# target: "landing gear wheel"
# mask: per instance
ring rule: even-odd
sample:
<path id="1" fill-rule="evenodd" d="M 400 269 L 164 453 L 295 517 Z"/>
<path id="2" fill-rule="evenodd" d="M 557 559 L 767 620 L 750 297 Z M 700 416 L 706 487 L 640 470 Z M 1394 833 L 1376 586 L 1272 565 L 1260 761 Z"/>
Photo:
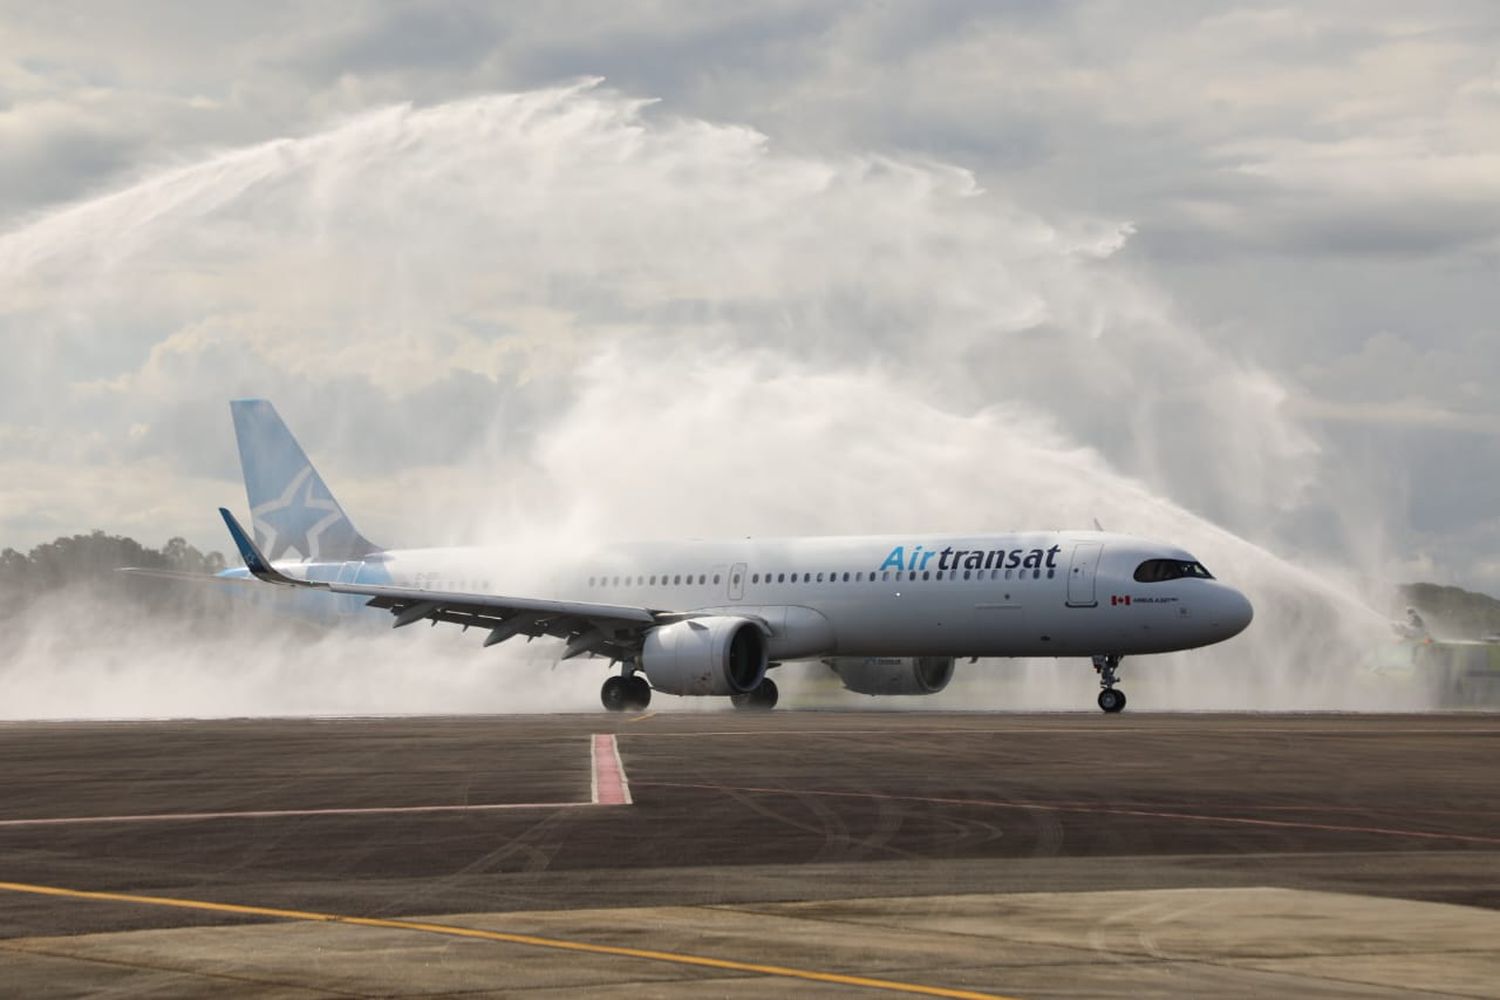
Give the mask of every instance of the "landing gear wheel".
<path id="1" fill-rule="evenodd" d="M 627 710 L 642 711 L 649 707 L 652 697 L 652 689 L 648 681 L 638 674 L 634 674 L 627 678 L 623 678 L 626 685 L 626 702 L 625 706 Z"/>
<path id="2" fill-rule="evenodd" d="M 1099 706 L 1105 713 L 1116 714 L 1125 708 L 1126 700 L 1124 693 L 1116 689 L 1115 685 L 1118 681 L 1117 672 L 1122 658 L 1117 655 L 1095 655 L 1091 660 L 1100 680 L 1101 690 L 1098 699 Z"/>
<path id="3" fill-rule="evenodd" d="M 779 692 L 775 682 L 767 678 L 762 680 L 759 686 L 748 692 L 731 696 L 731 701 L 736 709 L 748 711 L 769 711 L 775 707 L 779 699 Z"/>
<path id="4" fill-rule="evenodd" d="M 613 712 L 625 711 L 629 701 L 629 683 L 626 678 L 618 675 L 612 675 L 603 682 L 600 694 L 602 706 L 608 711 Z"/>

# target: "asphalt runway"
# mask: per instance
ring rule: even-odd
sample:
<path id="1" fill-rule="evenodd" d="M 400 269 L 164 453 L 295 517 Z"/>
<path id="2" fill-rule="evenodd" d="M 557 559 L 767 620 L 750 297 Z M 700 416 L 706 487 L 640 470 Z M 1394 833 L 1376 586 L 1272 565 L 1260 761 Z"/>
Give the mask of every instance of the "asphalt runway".
<path id="1" fill-rule="evenodd" d="M 910 992 L 949 996 L 1136 995 L 1500 995 L 1500 716 L 1124 716 L 722 711 L 634 715 L 0 724 L 0 994 L 149 996 L 548 995 L 770 996 Z"/>

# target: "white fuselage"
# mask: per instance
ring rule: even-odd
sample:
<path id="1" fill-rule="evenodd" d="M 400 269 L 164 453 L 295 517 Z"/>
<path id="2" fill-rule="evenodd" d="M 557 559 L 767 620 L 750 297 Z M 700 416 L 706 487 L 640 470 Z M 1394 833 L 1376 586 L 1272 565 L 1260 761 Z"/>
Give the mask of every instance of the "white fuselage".
<path id="1" fill-rule="evenodd" d="M 982 657 L 1127 655 L 1173 651 L 1221 642 L 1246 628 L 1253 613 L 1241 592 L 1212 578 L 1138 579 L 1137 570 L 1150 559 L 1197 564 L 1182 549 L 1127 536 L 1095 532 L 1034 532 L 987 535 L 827 537 L 678 542 L 615 546 L 541 565 L 500 548 L 391 550 L 354 564 L 277 564 L 294 576 L 458 592 L 632 606 L 667 612 L 711 612 L 755 618 L 771 626 L 769 654 L 773 660 L 830 657 L 978 656 Z"/>

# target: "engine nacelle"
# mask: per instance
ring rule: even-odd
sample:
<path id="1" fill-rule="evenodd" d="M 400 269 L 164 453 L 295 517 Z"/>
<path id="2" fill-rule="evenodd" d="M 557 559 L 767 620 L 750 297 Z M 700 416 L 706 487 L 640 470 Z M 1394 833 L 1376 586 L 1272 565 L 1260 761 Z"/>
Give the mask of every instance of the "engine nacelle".
<path id="1" fill-rule="evenodd" d="M 655 628 L 646 634 L 639 662 L 653 688 L 673 695 L 724 696 L 745 693 L 757 687 L 764 677 L 768 664 L 767 639 L 759 624 L 746 619 L 728 616 L 711 616 L 686 620 Z"/>
<path id="2" fill-rule="evenodd" d="M 872 658 L 836 658 L 825 661 L 841 679 L 845 688 L 858 693 L 870 695 L 929 695 L 942 691 L 952 679 L 955 663 L 952 657 Z"/>

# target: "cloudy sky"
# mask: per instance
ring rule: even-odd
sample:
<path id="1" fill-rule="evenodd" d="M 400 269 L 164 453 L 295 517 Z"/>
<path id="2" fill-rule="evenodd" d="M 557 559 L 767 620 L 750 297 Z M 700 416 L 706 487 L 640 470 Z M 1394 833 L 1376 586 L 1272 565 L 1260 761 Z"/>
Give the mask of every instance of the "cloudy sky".
<path id="1" fill-rule="evenodd" d="M 815 3 L 277 4 L 0 4 L 0 544 L 19 547 L 95 526 L 158 543 L 174 533 L 222 549 L 213 506 L 241 500 L 225 399 L 255 394 L 275 400 L 367 535 L 394 545 L 539 524 L 605 534 L 980 529 L 1099 517 L 1124 530 L 1160 529 L 1164 504 L 1234 533 L 1292 563 L 1365 581 L 1435 578 L 1500 593 L 1500 17 L 1494 4 Z"/>

